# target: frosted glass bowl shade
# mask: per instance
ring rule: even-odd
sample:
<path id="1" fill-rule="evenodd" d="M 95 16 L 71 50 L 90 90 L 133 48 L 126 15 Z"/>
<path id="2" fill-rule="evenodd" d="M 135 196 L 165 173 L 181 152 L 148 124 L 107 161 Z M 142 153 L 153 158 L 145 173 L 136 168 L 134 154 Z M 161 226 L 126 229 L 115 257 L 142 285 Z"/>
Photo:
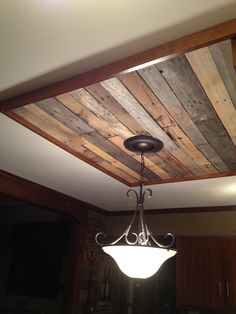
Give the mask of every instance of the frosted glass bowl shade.
<path id="1" fill-rule="evenodd" d="M 145 279 L 154 275 L 165 261 L 170 258 L 176 254 L 175 250 L 152 247 L 148 246 L 126 245 L 109 245 L 102 248 L 104 252 L 108 254 L 114 259 L 121 270 L 124 274 L 131 278 L 136 278 Z"/>

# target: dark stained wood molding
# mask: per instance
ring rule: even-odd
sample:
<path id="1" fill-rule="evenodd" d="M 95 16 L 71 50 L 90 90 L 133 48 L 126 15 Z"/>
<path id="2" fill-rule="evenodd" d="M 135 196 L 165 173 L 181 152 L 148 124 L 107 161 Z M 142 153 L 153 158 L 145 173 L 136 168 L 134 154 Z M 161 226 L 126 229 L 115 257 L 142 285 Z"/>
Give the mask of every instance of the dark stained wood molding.
<path id="1" fill-rule="evenodd" d="M 0 170 L 0 193 L 4 194 L 4 195 L 18 199 L 22 201 L 36 205 L 44 208 L 62 213 L 70 216 L 76 220 L 80 225 L 86 228 L 88 223 L 88 210 L 93 210 L 103 214 L 107 213 L 106 211 L 97 207 L 76 199 L 66 195 L 43 186 L 2 170 Z"/>
<path id="2" fill-rule="evenodd" d="M 145 209 L 145 214 L 151 215 L 160 214 L 173 214 L 190 213 L 188 214 L 195 213 L 215 212 L 217 212 L 236 211 L 236 205 L 231 205 L 233 206 L 222 206 L 198 207 L 178 208 L 174 208 L 154 209 Z M 130 210 L 126 211 L 120 211 L 108 212 L 107 216 L 130 216 L 134 214 L 134 211 Z"/>
<path id="3" fill-rule="evenodd" d="M 236 38 L 234 38 L 231 40 L 232 48 L 232 56 L 234 69 L 236 70 Z"/>
<path id="4" fill-rule="evenodd" d="M 163 60 L 163 58 L 167 59 L 179 54 L 188 52 L 198 48 L 218 42 L 223 40 L 232 38 L 236 36 L 236 19 L 234 19 L 184 37 L 137 54 L 118 61 L 87 72 L 83 73 L 71 78 L 22 94 L 2 101 L 1 106 L 1 111 L 5 112 L 17 107 L 32 103 L 80 88 L 105 80 L 117 74 L 154 60 L 158 61 Z"/>
<path id="5" fill-rule="evenodd" d="M 69 215 L 75 219 L 80 225 L 86 228 L 88 221 L 88 210 L 93 210 L 107 216 L 119 216 L 132 215 L 134 211 L 133 210 L 125 211 L 108 211 L 97 207 L 55 191 L 48 188 L 22 178 L 2 170 L 0 170 L 0 193 L 4 194 L 4 195 L 18 199 L 25 202 L 31 203 L 35 205 L 41 206 L 47 209 L 55 211 Z M 231 211 L 236 210 L 236 205 L 231 206 L 224 206 L 202 207 L 178 208 L 150 209 L 145 209 L 145 214 L 158 214 L 181 213 L 206 212 Z"/>
<path id="6" fill-rule="evenodd" d="M 209 174 L 201 176 L 195 177 L 174 178 L 169 179 L 153 180 L 149 180 L 144 182 L 144 185 L 153 185 L 169 183 L 183 182 L 201 180 L 216 178 L 231 176 L 236 176 L 236 171 L 229 171 L 231 172 L 226 172 Z M 133 184 L 129 184 L 133 187 L 135 187 L 139 185 Z"/>

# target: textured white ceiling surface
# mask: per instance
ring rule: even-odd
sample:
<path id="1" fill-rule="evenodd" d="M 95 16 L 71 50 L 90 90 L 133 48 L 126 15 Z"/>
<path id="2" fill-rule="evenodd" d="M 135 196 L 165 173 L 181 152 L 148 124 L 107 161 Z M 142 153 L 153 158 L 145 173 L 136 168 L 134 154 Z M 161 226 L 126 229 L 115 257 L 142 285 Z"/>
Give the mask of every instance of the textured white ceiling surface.
<path id="1" fill-rule="evenodd" d="M 231 19 L 235 17 L 236 7 L 236 0 L 175 0 L 127 0 L 114 1 L 100 0 L 43 0 L 39 1 L 23 0 L 2 0 L 0 4 L 0 40 L 1 44 L 0 73 L 0 99 L 10 97 L 89 70 L 172 40 Z M 134 204 L 126 198 L 126 186 L 78 159 L 1 114 L 0 115 L 0 168 L 4 170 L 108 210 L 128 210 L 133 208 Z M 236 205 L 236 176 L 216 179 L 168 184 L 153 186 L 153 198 L 147 201 L 147 208 L 158 208 L 232 205 Z"/>
<path id="2" fill-rule="evenodd" d="M 1 0 L 0 5 L 0 37 L 1 47 L 0 70 L 0 88 L 1 98 L 9 97 L 47 84 L 103 65 L 180 37 L 234 18 L 236 10 L 236 0 L 145 0 L 122 0 L 118 1 L 96 0 L 42 0 L 38 1 L 24 0 Z"/>

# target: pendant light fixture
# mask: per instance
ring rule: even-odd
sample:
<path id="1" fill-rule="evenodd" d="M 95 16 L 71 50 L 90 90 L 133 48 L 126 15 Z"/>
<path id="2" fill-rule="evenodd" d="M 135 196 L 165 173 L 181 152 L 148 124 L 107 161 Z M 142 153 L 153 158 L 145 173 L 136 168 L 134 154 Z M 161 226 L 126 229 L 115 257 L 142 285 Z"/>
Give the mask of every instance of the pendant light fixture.
<path id="1" fill-rule="evenodd" d="M 133 189 L 128 190 L 127 193 L 128 198 L 132 198 L 132 193 L 136 199 L 136 207 L 130 223 L 123 234 L 114 241 L 108 244 L 102 243 L 99 241 L 99 237 L 106 237 L 105 233 L 98 233 L 95 238 L 97 244 L 102 247 L 103 251 L 111 256 L 116 262 L 122 272 L 131 278 L 137 278 L 144 279 L 150 277 L 155 274 L 163 263 L 168 259 L 176 254 L 176 251 L 171 248 L 174 242 L 174 237 L 171 233 L 167 233 L 165 237 L 170 239 L 170 243 L 167 245 L 162 244 L 155 239 L 145 223 L 144 218 L 144 202 L 146 197 L 151 197 L 152 193 L 151 189 L 143 189 L 144 181 L 143 174 L 145 167 L 144 158 L 144 154 L 152 152 L 152 153 L 160 151 L 163 147 L 163 143 L 159 140 L 155 138 L 147 136 L 136 136 L 129 138 L 124 142 L 124 146 L 129 150 L 141 154 L 141 163 L 139 187 L 139 192 Z M 137 217 L 138 223 L 138 232 L 129 234 Z"/>

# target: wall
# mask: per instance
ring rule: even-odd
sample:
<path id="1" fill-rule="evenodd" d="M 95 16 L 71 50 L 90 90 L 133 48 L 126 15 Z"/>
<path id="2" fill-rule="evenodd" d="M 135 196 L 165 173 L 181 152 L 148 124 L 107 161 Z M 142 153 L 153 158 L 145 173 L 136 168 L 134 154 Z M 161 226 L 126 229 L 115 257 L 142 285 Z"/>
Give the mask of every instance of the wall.
<path id="1" fill-rule="evenodd" d="M 149 214 L 145 215 L 147 224 L 150 230 L 154 234 L 164 234 L 167 232 L 172 232 L 176 236 L 227 236 L 236 235 L 236 211 L 229 211 L 227 212 L 216 212 L 194 213 L 187 213 L 165 214 Z M 123 216 L 110 216 L 106 221 L 106 226 L 108 234 L 120 234 L 129 223 L 131 218 L 130 216 L 125 215 Z"/>

